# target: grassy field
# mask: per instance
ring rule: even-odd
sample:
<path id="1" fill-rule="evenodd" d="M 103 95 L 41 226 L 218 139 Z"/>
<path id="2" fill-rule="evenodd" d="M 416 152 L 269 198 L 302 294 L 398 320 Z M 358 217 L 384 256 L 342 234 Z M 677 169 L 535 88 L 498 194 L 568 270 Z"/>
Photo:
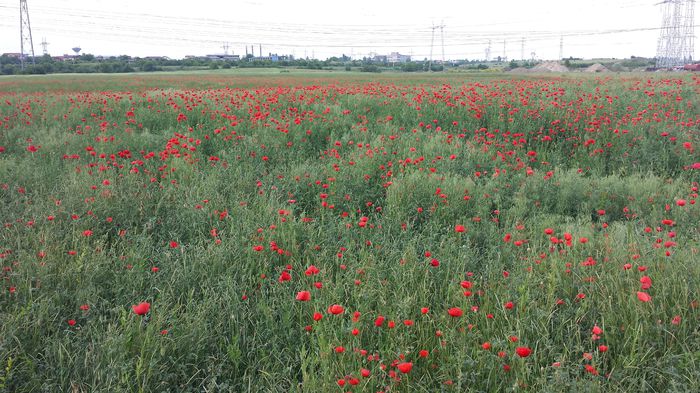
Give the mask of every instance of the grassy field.
<path id="1" fill-rule="evenodd" d="M 289 68 L 281 69 L 242 68 L 238 69 L 195 71 L 117 74 L 59 74 L 0 77 L 0 92 L 15 93 L 101 91 L 141 91 L 147 89 L 215 89 L 224 87 L 239 88 L 274 87 L 278 86 L 291 87 L 311 85 L 324 85 L 373 82 L 407 84 L 411 85 L 424 84 L 461 83 L 466 80 L 476 81 L 509 78 L 508 74 L 487 72 L 409 73 L 374 73 L 338 71 L 321 71 Z M 568 77 L 564 74 L 526 76 L 520 75 L 517 77 L 559 79 Z M 594 78 L 590 75 L 573 75 L 568 78 Z"/>
<path id="2" fill-rule="evenodd" d="M 696 203 L 700 178 L 700 77 L 691 74 L 553 75 L 527 76 L 457 73 L 407 74 L 254 70 L 225 70 L 195 73 L 0 77 L 0 302 L 0 390 L 11 392 L 260 392 L 677 391 L 700 391 L 700 209 Z"/>

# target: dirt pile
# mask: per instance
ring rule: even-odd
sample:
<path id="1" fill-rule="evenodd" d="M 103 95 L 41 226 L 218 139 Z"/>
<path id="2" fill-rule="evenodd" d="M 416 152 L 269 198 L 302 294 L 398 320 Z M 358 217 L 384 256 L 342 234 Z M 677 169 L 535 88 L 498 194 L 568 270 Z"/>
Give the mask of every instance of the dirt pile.
<path id="1" fill-rule="evenodd" d="M 595 63 L 584 69 L 584 72 L 594 73 L 603 72 L 609 72 L 610 70 L 601 64 L 599 63 Z"/>
<path id="2" fill-rule="evenodd" d="M 548 62 L 543 62 L 532 68 L 530 72 L 567 72 L 569 71 L 567 67 L 555 61 L 546 61 Z"/>
<path id="3" fill-rule="evenodd" d="M 568 72 L 569 70 L 566 66 L 562 65 L 555 61 L 549 61 L 540 63 L 534 67 L 530 68 L 518 67 L 511 70 L 510 72 L 517 73 L 538 73 L 561 72 Z"/>

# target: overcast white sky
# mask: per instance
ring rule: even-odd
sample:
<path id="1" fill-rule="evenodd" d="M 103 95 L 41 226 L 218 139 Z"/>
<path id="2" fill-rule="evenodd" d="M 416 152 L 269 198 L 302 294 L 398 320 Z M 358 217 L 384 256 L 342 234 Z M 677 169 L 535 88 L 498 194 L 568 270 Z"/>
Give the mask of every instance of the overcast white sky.
<path id="1" fill-rule="evenodd" d="M 413 1 L 349 0 L 345 1 L 313 0 L 249 0 L 228 2 L 205 0 L 183 2 L 158 0 L 109 1 L 105 0 L 28 0 L 35 53 L 40 56 L 44 37 L 51 55 L 72 54 L 71 47 L 80 46 L 84 52 L 97 55 L 168 56 L 173 58 L 224 52 L 224 43 L 229 42 L 229 53 L 245 55 L 246 46 L 254 45 L 256 57 L 262 44 L 262 54 L 275 53 L 323 59 L 344 54 L 358 58 L 372 53 L 387 54 L 394 51 L 421 59 L 430 57 L 432 26 L 444 25 L 442 32 L 435 28 L 433 58 L 442 59 L 443 50 L 446 59 L 484 59 L 491 40 L 491 58 L 504 55 L 509 59 L 531 58 L 533 51 L 537 59 L 553 59 L 559 56 L 560 40 L 563 35 L 564 57 L 606 57 L 655 56 L 662 15 L 658 0 L 595 0 L 579 1 L 559 0 Z M 0 0 L 0 52 L 20 52 L 19 0 Z"/>

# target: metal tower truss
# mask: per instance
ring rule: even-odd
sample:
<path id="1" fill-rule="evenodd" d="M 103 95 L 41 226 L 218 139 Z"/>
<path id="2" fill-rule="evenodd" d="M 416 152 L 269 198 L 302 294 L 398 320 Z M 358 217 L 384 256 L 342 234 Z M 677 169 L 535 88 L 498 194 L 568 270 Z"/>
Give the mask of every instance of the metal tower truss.
<path id="1" fill-rule="evenodd" d="M 35 57 L 29 14 L 26 0 L 20 0 L 20 29 L 21 43 L 20 47 L 21 51 L 20 58 L 21 64 L 21 68 L 24 69 L 27 58 L 31 58 L 31 63 L 35 65 Z"/>
<path id="2" fill-rule="evenodd" d="M 658 4 L 662 6 L 662 26 L 657 48 L 656 65 L 657 68 L 671 68 L 681 66 L 692 61 L 694 52 L 694 10 L 695 0 L 666 0 Z"/>

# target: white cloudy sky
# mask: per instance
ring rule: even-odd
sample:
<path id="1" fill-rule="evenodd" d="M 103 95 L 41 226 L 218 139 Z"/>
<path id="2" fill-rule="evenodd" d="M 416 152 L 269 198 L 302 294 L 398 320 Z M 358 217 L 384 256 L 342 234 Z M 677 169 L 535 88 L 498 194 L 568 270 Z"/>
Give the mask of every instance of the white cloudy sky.
<path id="1" fill-rule="evenodd" d="M 129 54 L 135 56 L 161 55 L 175 58 L 224 52 L 223 44 L 229 42 L 229 52 L 244 55 L 246 46 L 254 45 L 256 56 L 262 43 L 263 53 L 293 54 L 297 57 L 313 57 L 322 59 L 343 54 L 361 57 L 373 52 L 381 54 L 397 51 L 420 59 L 430 57 L 432 26 L 443 24 L 445 59 L 483 59 L 491 40 L 491 58 L 504 55 L 510 59 L 530 58 L 533 52 L 540 60 L 559 57 L 560 39 L 563 35 L 565 57 L 622 57 L 655 55 L 661 21 L 660 0 L 530 0 L 397 1 L 361 0 L 336 1 L 322 0 L 249 0 L 228 2 L 205 0 L 183 2 L 158 0 L 28 0 L 35 54 L 42 54 L 41 41 L 46 38 L 49 54 L 56 55 L 71 53 L 71 47 L 81 46 L 84 53 L 103 55 Z M 19 0 L 0 0 L 0 52 L 20 52 Z M 441 59 L 443 49 L 440 30 L 435 29 L 433 58 Z"/>

